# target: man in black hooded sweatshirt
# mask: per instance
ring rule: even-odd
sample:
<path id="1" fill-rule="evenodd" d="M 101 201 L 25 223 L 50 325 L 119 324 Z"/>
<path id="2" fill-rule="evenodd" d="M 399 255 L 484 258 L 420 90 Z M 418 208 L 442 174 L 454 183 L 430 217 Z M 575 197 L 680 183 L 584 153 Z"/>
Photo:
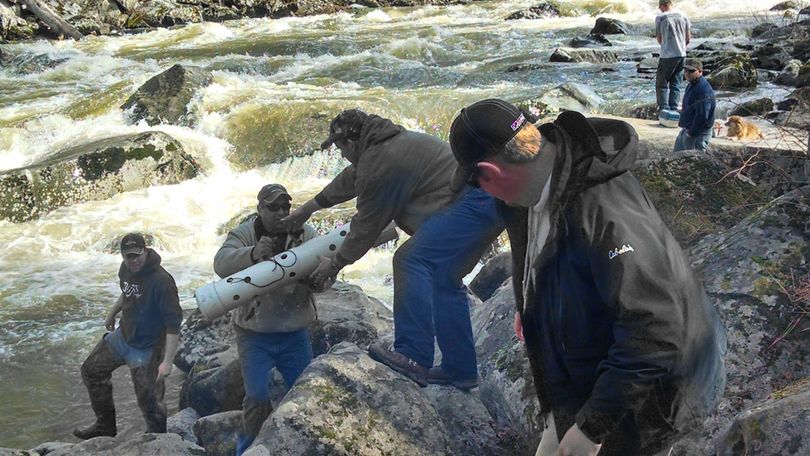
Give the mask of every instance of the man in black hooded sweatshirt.
<path id="1" fill-rule="evenodd" d="M 423 386 L 428 383 L 449 384 L 466 391 L 479 384 L 467 289 L 461 279 L 473 269 L 484 250 L 503 229 L 503 223 L 494 198 L 479 189 L 468 187 L 455 194 L 450 185 L 457 166 L 447 143 L 432 135 L 409 131 L 387 119 L 354 109 L 344 111 L 331 122 L 329 138 L 321 146 L 325 149 L 335 144 L 350 164 L 314 198 L 295 210 L 281 222 L 300 227 L 315 211 L 357 198 L 357 213 L 352 217 L 350 232 L 333 259 L 325 258 L 311 276 L 316 286 L 329 282 L 345 266 L 361 258 L 392 220 L 412 237 L 397 249 L 393 259 L 395 337 L 393 345 L 371 344 L 368 354 Z M 434 347 L 437 342 L 442 353 L 442 365 L 434 367 Z"/>
<path id="2" fill-rule="evenodd" d="M 129 367 L 139 407 L 147 424 L 147 432 L 166 433 L 167 417 L 163 397 L 165 389 L 164 378 L 170 374 L 179 340 L 179 332 L 182 316 L 177 289 L 173 277 L 160 265 L 161 259 L 157 252 L 146 246 L 143 235 L 131 233 L 123 237 L 120 244 L 123 261 L 118 272 L 121 295 L 106 317 L 105 326 L 108 331 L 95 347 L 81 366 L 82 380 L 87 388 L 96 420 L 90 427 L 74 430 L 74 435 L 82 440 L 100 436 L 115 436 L 117 431 L 111 379 L 112 371 L 125 364 Z M 118 329 L 115 324 L 118 313 L 122 314 Z"/>
<path id="3" fill-rule="evenodd" d="M 643 187 L 629 170 L 635 161 L 637 135 L 630 125 L 613 119 L 586 118 L 577 112 L 563 112 L 554 122 L 535 127 L 510 103 L 496 99 L 480 101 L 462 110 L 451 127 L 450 141 L 455 158 L 467 171 L 468 179 L 512 207 L 505 215 L 513 256 L 513 280 L 517 307 L 515 330 L 525 340 L 545 427 L 537 452 L 538 456 L 651 455 L 666 448 L 677 435 L 699 424 L 717 406 L 725 384 L 723 361 L 725 334 L 716 312 L 689 266 L 689 261 L 651 203 Z"/>

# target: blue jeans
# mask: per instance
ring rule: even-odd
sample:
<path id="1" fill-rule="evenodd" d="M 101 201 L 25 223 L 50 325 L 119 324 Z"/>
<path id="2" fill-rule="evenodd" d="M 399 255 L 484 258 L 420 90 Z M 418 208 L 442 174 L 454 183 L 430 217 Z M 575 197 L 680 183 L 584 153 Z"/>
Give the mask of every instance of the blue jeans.
<path id="1" fill-rule="evenodd" d="M 103 338 L 105 342 L 110 348 L 112 353 L 118 356 L 132 369 L 146 366 L 150 361 L 155 347 L 151 347 L 144 349 L 139 349 L 128 345 L 125 341 L 122 332 L 120 325 L 112 332 L 106 333 Z"/>
<path id="2" fill-rule="evenodd" d="M 683 80 L 683 72 L 685 57 L 677 57 L 673 58 L 665 58 L 659 59 L 656 76 L 656 91 L 657 105 L 659 109 L 677 110 L 678 105 L 680 98 L 680 87 Z"/>
<path id="3" fill-rule="evenodd" d="M 686 130 L 682 128 L 675 142 L 673 152 L 684 150 L 693 150 L 704 151 L 708 150 L 708 145 L 712 135 L 712 129 L 709 129 L 694 136 L 687 135 Z"/>
<path id="4" fill-rule="evenodd" d="M 261 333 L 248 330 L 236 326 L 236 339 L 245 390 L 245 397 L 243 401 L 242 431 L 238 434 L 237 455 L 241 455 L 252 443 L 271 411 L 269 386 L 271 370 L 275 365 L 284 379 L 286 385 L 289 389 L 311 361 L 313 356 L 311 342 L 308 330 L 303 329 L 289 333 Z"/>
<path id="5" fill-rule="evenodd" d="M 427 368 L 432 367 L 434 359 L 434 337 L 442 353 L 442 369 L 454 378 L 460 380 L 475 379 L 478 375 L 467 288 L 461 280 L 475 267 L 483 252 L 505 227 L 495 198 L 481 190 L 468 187 L 466 193 L 446 208 L 426 220 L 412 237 L 395 252 L 393 263 L 394 283 L 394 300 L 395 350 Z"/>

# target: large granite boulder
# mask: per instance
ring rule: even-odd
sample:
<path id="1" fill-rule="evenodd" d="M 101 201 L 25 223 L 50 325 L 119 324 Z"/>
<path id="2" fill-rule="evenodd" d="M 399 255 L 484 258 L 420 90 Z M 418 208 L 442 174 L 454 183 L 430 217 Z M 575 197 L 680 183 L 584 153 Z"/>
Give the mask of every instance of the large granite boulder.
<path id="1" fill-rule="evenodd" d="M 188 407 L 183 409 L 174 415 L 167 418 L 167 432 L 180 435 L 183 439 L 190 442 L 197 443 L 197 438 L 194 433 L 193 430 L 194 423 L 200 418 L 199 414 L 192 408 Z"/>
<path id="2" fill-rule="evenodd" d="M 777 392 L 764 401 L 744 411 L 735 418 L 729 430 L 721 440 L 717 452 L 717 456 L 731 456 L 743 454 L 756 454 L 781 456 L 810 454 L 810 437 L 806 434 L 810 426 L 810 376 L 797 383 Z"/>
<path id="3" fill-rule="evenodd" d="M 765 45 L 756 49 L 752 54 L 752 58 L 754 65 L 758 68 L 778 71 L 782 70 L 788 61 L 791 60 L 791 55 L 783 48 L 772 43 L 766 43 Z"/>
<path id="4" fill-rule="evenodd" d="M 155 131 L 108 138 L 65 149 L 34 165 L 0 174 L 0 218 L 16 222 L 34 219 L 59 207 L 89 201 L 106 199 L 118 193 L 160 185 L 173 184 L 195 177 L 202 169 L 194 157 L 184 152 L 182 145 L 169 135 Z"/>
<path id="5" fill-rule="evenodd" d="M 197 442 L 205 449 L 205 456 L 230 456 L 236 453 L 237 435 L 241 428 L 242 410 L 224 412 L 200 418 L 194 423 L 193 428 L 194 434 L 197 438 Z"/>
<path id="6" fill-rule="evenodd" d="M 141 456 L 145 455 L 156 456 L 197 456 L 205 454 L 204 449 L 191 442 L 186 441 L 176 434 L 143 434 L 139 433 L 127 438 L 98 437 L 51 452 L 47 456 Z"/>
<path id="7" fill-rule="evenodd" d="M 728 115 L 747 116 L 763 115 L 773 110 L 775 106 L 772 99 L 764 97 L 755 100 L 751 100 L 740 104 L 730 111 L 729 111 Z"/>
<path id="8" fill-rule="evenodd" d="M 29 22 L 19 17 L 16 13 L 14 9 L 0 4 L 0 43 L 7 41 L 11 41 L 24 40 L 32 38 L 38 28 L 35 24 Z"/>
<path id="9" fill-rule="evenodd" d="M 686 438 L 677 445 L 675 454 L 709 454 L 732 419 L 740 412 L 767 398 L 787 385 L 810 374 L 810 321 L 799 319 L 802 298 L 806 304 L 810 263 L 810 187 L 804 187 L 780 197 L 728 230 L 707 236 L 692 249 L 693 266 L 702 274 L 705 286 L 727 329 L 728 351 L 725 357 L 728 380 L 725 394 L 717 413 L 706 422 L 704 430 Z M 802 436 L 786 435 L 795 441 Z"/>
<path id="10" fill-rule="evenodd" d="M 176 64 L 165 71 L 151 78 L 138 89 L 121 107 L 125 110 L 132 109 L 133 120 L 145 119 L 150 126 L 162 123 L 177 124 L 189 124 L 187 106 L 198 90 L 208 85 L 212 80 L 210 72 L 199 68 Z"/>
<path id="11" fill-rule="evenodd" d="M 188 374 L 181 389 L 179 405 L 181 409 L 190 407 L 197 411 L 201 417 L 226 411 L 240 410 L 245 393 L 241 371 L 241 366 L 235 344 L 230 349 L 202 359 L 196 363 Z"/>
<path id="12" fill-rule="evenodd" d="M 195 363 L 214 354 L 223 352 L 235 345 L 233 326 L 231 322 L 231 312 L 212 321 L 207 320 L 199 309 L 194 309 L 185 319 L 181 327 L 181 337 L 174 361 L 176 366 L 187 373 L 191 370 Z"/>
<path id="13" fill-rule="evenodd" d="M 556 48 L 549 58 L 549 62 L 557 62 L 568 63 L 572 62 L 605 63 L 616 63 L 618 60 L 618 53 L 611 51 L 593 49 L 572 49 Z"/>
<path id="14" fill-rule="evenodd" d="M 333 346 L 329 353 L 319 357 L 311 364 L 265 423 L 254 443 L 244 456 L 285 454 L 290 456 L 316 454 L 381 454 L 446 455 L 448 448 L 448 437 L 440 416 L 416 383 L 368 357 L 365 351 L 350 343 L 344 343 Z"/>
<path id="15" fill-rule="evenodd" d="M 586 85 L 572 82 L 566 82 L 550 90 L 544 92 L 540 97 L 538 101 L 546 105 L 546 111 L 574 110 L 585 113 L 596 111 L 606 101 Z"/>
<path id="16" fill-rule="evenodd" d="M 591 29 L 590 34 L 599 34 L 603 35 L 616 34 L 630 34 L 630 28 L 628 24 L 616 19 L 604 17 L 600 17 L 596 19 L 595 26 Z"/>
<path id="17" fill-rule="evenodd" d="M 753 88 L 757 86 L 757 71 L 749 56 L 737 55 L 717 62 L 717 67 L 706 77 L 715 90 Z"/>
<path id="18" fill-rule="evenodd" d="M 543 430 L 543 424 L 540 418 L 539 405 L 527 356 L 524 343 L 518 340 L 514 333 L 513 326 L 515 311 L 514 294 L 511 281 L 507 281 L 486 303 L 474 305 L 471 317 L 481 380 L 480 398 L 496 422 L 502 427 L 511 431 L 505 438 L 512 441 L 517 450 L 514 454 L 533 454 Z"/>

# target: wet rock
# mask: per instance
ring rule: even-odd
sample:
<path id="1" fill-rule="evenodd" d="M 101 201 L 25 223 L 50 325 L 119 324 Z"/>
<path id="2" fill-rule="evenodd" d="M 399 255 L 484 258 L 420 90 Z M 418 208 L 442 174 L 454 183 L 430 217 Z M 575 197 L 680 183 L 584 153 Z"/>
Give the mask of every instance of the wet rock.
<path id="1" fill-rule="evenodd" d="M 238 354 L 235 345 L 231 349 L 214 355 L 197 362 L 187 376 L 181 389 L 179 405 L 181 409 L 190 407 L 197 411 L 202 417 L 226 411 L 241 410 L 243 397 L 245 393 Z"/>
<path id="2" fill-rule="evenodd" d="M 707 421 L 705 430 L 691 443 L 702 447 L 696 454 L 713 454 L 712 445 L 733 417 L 793 382 L 810 374 L 810 321 L 797 321 L 797 297 L 806 290 L 810 255 L 810 186 L 781 196 L 728 230 L 708 236 L 691 250 L 694 266 L 702 273 L 706 289 L 727 328 L 728 351 L 725 357 L 728 381 L 724 397 L 721 401 L 717 415 Z M 783 435 L 797 442 L 807 432 L 804 426 L 798 435 Z M 676 446 L 675 454 L 684 454 Z"/>
<path id="3" fill-rule="evenodd" d="M 791 55 L 783 48 L 772 43 L 766 43 L 765 45 L 755 50 L 752 54 L 752 61 L 757 68 L 779 71 L 783 69 L 789 60 L 791 60 Z"/>
<path id="4" fill-rule="evenodd" d="M 187 374 L 197 362 L 216 353 L 224 352 L 234 344 L 234 332 L 231 320 L 231 312 L 217 319 L 212 322 L 206 319 L 199 309 L 194 309 L 184 321 L 181 327 L 181 334 L 180 343 L 173 363 Z"/>
<path id="5" fill-rule="evenodd" d="M 639 167 L 632 172 L 640 181 L 663 219 L 681 245 L 686 246 L 693 244 L 707 235 L 729 229 L 767 202 L 770 198 L 763 190 L 749 181 L 741 180 L 728 174 L 733 168 L 710 152 L 699 153 L 690 151 L 676 153 L 664 159 L 639 162 Z"/>
<path id="6" fill-rule="evenodd" d="M 54 451 L 48 456 L 140 456 L 144 455 L 157 456 L 199 456 L 204 454 L 204 450 L 195 444 L 184 440 L 177 434 L 144 434 L 138 433 L 129 438 L 98 437 L 79 443 L 67 448 Z"/>
<path id="7" fill-rule="evenodd" d="M 146 188 L 156 185 L 174 184 L 195 177 L 201 169 L 194 158 L 183 151 L 182 146 L 173 137 L 161 132 L 146 132 L 99 140 L 62 150 L 44 161 L 22 169 L 8 171 L 0 175 L 0 218 L 16 222 L 34 219 L 59 207 L 95 200 L 102 200 L 122 192 Z"/>
<path id="8" fill-rule="evenodd" d="M 549 109 L 562 110 L 573 110 L 583 112 L 589 112 L 598 110 L 599 106 L 603 104 L 604 100 L 588 87 L 582 84 L 569 82 L 560 85 L 544 93 L 539 100 L 547 105 Z"/>
<path id="9" fill-rule="evenodd" d="M 629 25 L 619 20 L 605 17 L 599 17 L 590 32 L 590 34 L 599 34 L 603 35 L 618 34 L 630 34 L 630 29 Z"/>
<path id="10" fill-rule="evenodd" d="M 773 30 L 778 28 L 778 26 L 772 23 L 766 23 L 761 23 L 754 26 L 751 32 L 751 38 L 757 38 L 765 33 Z"/>
<path id="11" fill-rule="evenodd" d="M 14 9 L 0 4 L 0 43 L 7 41 L 14 41 L 30 39 L 33 37 L 38 28 L 36 25 L 28 22 L 17 15 Z"/>
<path id="12" fill-rule="evenodd" d="M 23 52 L 15 55 L 5 54 L 3 66 L 12 68 L 15 73 L 23 75 L 38 73 L 54 68 L 67 61 L 68 57 L 54 57 L 47 54 L 38 54 L 27 52 Z"/>
<path id="13" fill-rule="evenodd" d="M 795 9 L 799 9 L 799 3 L 792 1 L 785 1 L 777 4 L 770 8 L 770 11 L 783 11 Z"/>
<path id="14" fill-rule="evenodd" d="M 800 67 L 798 75 L 796 81 L 796 86 L 800 88 L 810 86 L 810 63 L 806 63 Z"/>
<path id="15" fill-rule="evenodd" d="M 505 281 L 511 277 L 512 271 L 512 261 L 511 252 L 502 252 L 489 260 L 470 283 L 469 288 L 477 297 L 483 301 L 488 300 L 493 294 Z"/>
<path id="16" fill-rule="evenodd" d="M 807 62 L 810 58 L 810 39 L 802 39 L 793 42 L 793 46 L 790 55 L 794 58 L 799 60 L 803 62 Z"/>
<path id="17" fill-rule="evenodd" d="M 237 438 L 237 434 L 241 429 L 242 410 L 219 413 L 201 418 L 195 422 L 193 426 L 194 434 L 197 438 L 197 442 L 205 449 L 205 456 L 230 456 L 236 453 Z"/>
<path id="18" fill-rule="evenodd" d="M 445 455 L 448 449 L 448 438 L 440 416 L 416 383 L 368 357 L 365 351 L 350 343 L 342 343 L 333 347 L 328 354 L 318 357 L 306 370 L 278 407 L 264 424 L 255 442 L 244 455 L 249 456 L 282 454 L 286 455 L 331 454 L 396 454 Z"/>
<path id="19" fill-rule="evenodd" d="M 650 103 L 644 105 L 635 107 L 630 110 L 626 115 L 633 118 L 642 119 L 653 120 L 657 120 L 659 112 L 658 107 L 656 103 Z"/>
<path id="20" fill-rule="evenodd" d="M 556 48 L 551 55 L 549 59 L 550 62 L 577 62 L 600 63 L 616 63 L 618 60 L 618 54 L 612 51 L 597 50 L 591 49 L 572 49 Z"/>
<path id="21" fill-rule="evenodd" d="M 798 99 L 794 98 L 788 98 L 776 104 L 776 109 L 783 111 L 788 111 L 792 110 L 797 107 L 800 103 Z"/>
<path id="22" fill-rule="evenodd" d="M 187 117 L 187 106 L 198 90 L 206 86 L 212 81 L 211 74 L 203 69 L 176 64 L 167 70 L 151 78 L 144 84 L 120 107 L 125 110 L 132 109 L 134 121 L 145 119 L 150 126 L 161 123 L 191 123 Z"/>
<path id="23" fill-rule="evenodd" d="M 725 59 L 717 63 L 717 67 L 707 78 L 710 83 L 715 90 L 730 89 L 753 88 L 757 86 L 757 73 L 755 68 L 749 57 L 739 55 Z"/>
<path id="24" fill-rule="evenodd" d="M 748 116 L 763 115 L 774 109 L 774 102 L 769 98 L 766 97 L 742 103 L 729 112 L 729 116 L 733 115 L 742 116 Z"/>
<path id="25" fill-rule="evenodd" d="M 590 34 L 583 38 L 575 37 L 570 41 L 570 46 L 574 48 L 591 47 L 612 46 L 612 44 L 604 35 L 598 34 Z"/>
<path id="26" fill-rule="evenodd" d="M 37 456 L 36 454 L 28 451 L 18 449 L 8 448 L 0 448 L 0 456 Z"/>
<path id="27" fill-rule="evenodd" d="M 514 334 L 513 325 L 515 310 L 514 292 L 511 281 L 507 281 L 486 303 L 474 305 L 471 317 L 479 366 L 480 384 L 479 390 L 481 400 L 497 423 L 504 428 L 512 430 L 505 438 L 514 442 L 518 450 L 512 454 L 532 454 L 537 446 L 543 427 L 539 414 L 539 405 L 527 356 L 524 343 L 519 341 Z"/>
<path id="28" fill-rule="evenodd" d="M 807 436 L 807 429 L 810 429 L 810 377 L 805 379 L 778 392 L 766 400 L 746 410 L 736 417 L 729 430 L 722 439 L 717 452 L 717 456 L 729 456 L 743 454 L 792 455 L 810 454 L 810 440 Z"/>
<path id="29" fill-rule="evenodd" d="M 177 434 L 181 436 L 185 440 L 197 444 L 197 438 L 193 431 L 193 425 L 200 417 L 198 413 L 192 408 L 188 407 L 175 414 L 167 418 L 167 432 Z"/>
<path id="30" fill-rule="evenodd" d="M 42 443 L 33 448 L 28 451 L 36 455 L 43 456 L 48 455 L 52 453 L 57 450 L 64 449 L 71 447 L 75 444 L 74 443 L 62 442 L 45 442 L 47 443 Z"/>
<path id="31" fill-rule="evenodd" d="M 655 74 L 657 71 L 658 63 L 658 59 L 653 57 L 645 57 L 637 62 L 636 67 L 637 73 L 646 74 Z"/>
<path id="32" fill-rule="evenodd" d="M 798 78 L 802 63 L 799 59 L 793 59 L 788 61 L 784 68 L 776 78 L 775 83 L 783 85 L 792 86 L 798 85 Z"/>
<path id="33" fill-rule="evenodd" d="M 556 5 L 547 2 L 543 2 L 526 10 L 515 12 L 506 17 L 506 20 L 533 19 L 540 19 L 561 16 L 560 11 Z"/>

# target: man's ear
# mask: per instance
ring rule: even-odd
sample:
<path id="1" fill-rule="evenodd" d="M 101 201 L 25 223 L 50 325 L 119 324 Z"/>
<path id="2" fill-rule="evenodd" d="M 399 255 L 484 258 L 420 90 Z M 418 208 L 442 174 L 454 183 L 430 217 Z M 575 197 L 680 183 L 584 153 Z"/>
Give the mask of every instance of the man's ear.
<path id="1" fill-rule="evenodd" d="M 478 180 L 480 182 L 490 182 L 501 178 L 503 174 L 501 167 L 497 164 L 489 161 L 482 161 L 476 164 L 479 173 Z"/>

